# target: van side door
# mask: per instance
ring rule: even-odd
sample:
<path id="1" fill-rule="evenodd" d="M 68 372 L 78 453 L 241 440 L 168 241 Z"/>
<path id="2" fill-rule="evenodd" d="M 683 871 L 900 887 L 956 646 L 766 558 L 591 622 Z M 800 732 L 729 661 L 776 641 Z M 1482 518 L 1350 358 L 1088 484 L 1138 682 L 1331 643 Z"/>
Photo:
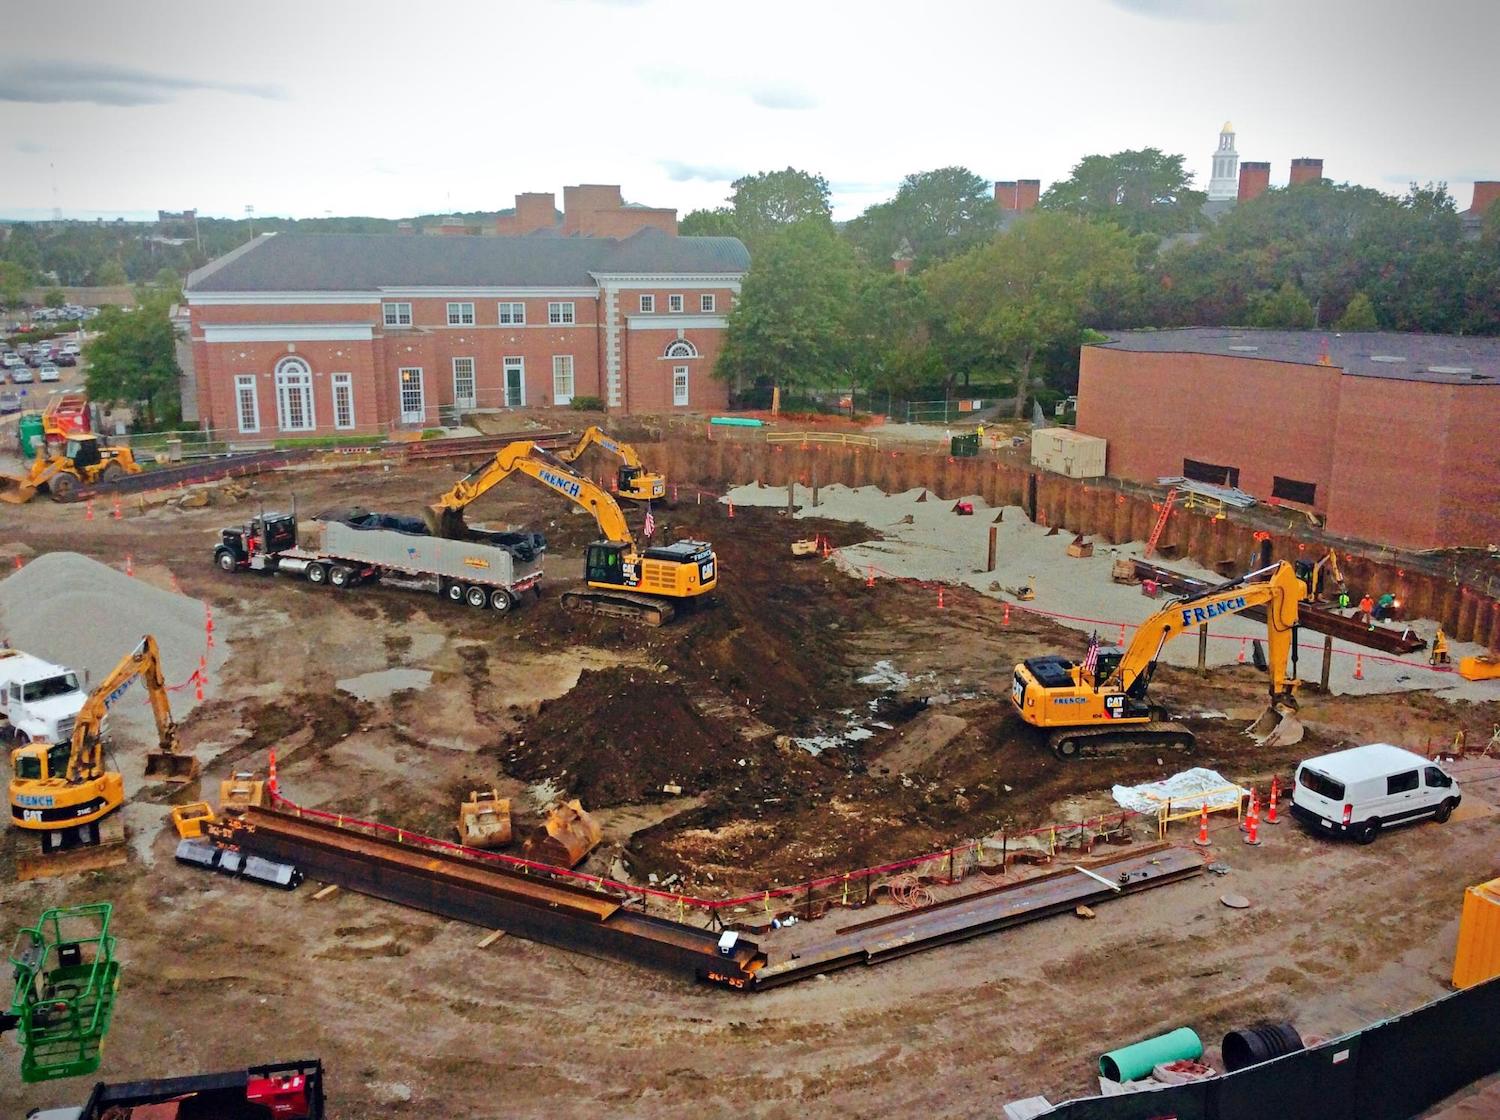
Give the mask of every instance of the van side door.
<path id="1" fill-rule="evenodd" d="M 1422 790 L 1419 770 L 1413 769 L 1388 775 L 1386 779 L 1386 795 L 1381 815 L 1386 822 L 1397 822 L 1407 820 L 1425 808 L 1424 795 Z"/>

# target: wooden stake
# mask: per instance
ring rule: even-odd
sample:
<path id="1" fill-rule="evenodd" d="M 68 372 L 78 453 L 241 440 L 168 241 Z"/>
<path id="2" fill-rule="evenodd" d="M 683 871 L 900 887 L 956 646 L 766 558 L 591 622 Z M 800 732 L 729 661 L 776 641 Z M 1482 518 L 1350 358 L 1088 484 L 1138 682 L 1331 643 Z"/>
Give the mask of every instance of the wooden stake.
<path id="1" fill-rule="evenodd" d="M 507 935 L 505 930 L 494 930 L 485 936 L 478 944 L 478 949 L 486 949 L 500 939 Z"/>
<path id="2" fill-rule="evenodd" d="M 312 895 L 312 900 L 321 900 L 337 892 L 339 888 L 337 884 L 328 884 Z"/>

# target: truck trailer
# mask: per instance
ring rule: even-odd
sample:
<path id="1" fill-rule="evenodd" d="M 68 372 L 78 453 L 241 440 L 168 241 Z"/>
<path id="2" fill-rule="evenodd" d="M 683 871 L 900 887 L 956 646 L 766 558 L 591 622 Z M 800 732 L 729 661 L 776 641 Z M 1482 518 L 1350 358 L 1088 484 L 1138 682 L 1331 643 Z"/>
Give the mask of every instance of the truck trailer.
<path id="1" fill-rule="evenodd" d="M 225 572 L 254 571 L 301 576 L 312 584 L 347 589 L 379 583 L 438 594 L 453 602 L 504 613 L 518 605 L 524 592 L 540 593 L 545 542 L 539 534 L 494 532 L 475 527 L 461 541 L 432 536 L 419 519 L 373 513 L 359 508 L 323 513 L 300 527 L 294 514 L 264 513 L 244 525 L 222 529 L 214 555 L 216 565 Z"/>

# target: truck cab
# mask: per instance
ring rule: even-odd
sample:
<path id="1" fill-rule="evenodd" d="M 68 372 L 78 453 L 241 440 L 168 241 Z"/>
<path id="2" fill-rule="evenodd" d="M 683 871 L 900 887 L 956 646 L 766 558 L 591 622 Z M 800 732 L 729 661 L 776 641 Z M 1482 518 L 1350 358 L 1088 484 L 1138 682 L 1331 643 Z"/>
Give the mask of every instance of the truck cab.
<path id="1" fill-rule="evenodd" d="M 66 744 L 70 740 L 77 715 L 88 697 L 76 672 L 17 650 L 0 650 L 0 717 L 12 738 L 22 742 L 37 741 Z"/>
<path id="2" fill-rule="evenodd" d="M 266 513 L 252 519 L 247 524 L 221 529 L 220 542 L 215 551 L 215 562 L 224 571 L 231 572 L 242 569 L 263 570 L 274 565 L 270 558 L 295 546 L 297 535 L 297 523 L 294 515 L 281 513 Z"/>

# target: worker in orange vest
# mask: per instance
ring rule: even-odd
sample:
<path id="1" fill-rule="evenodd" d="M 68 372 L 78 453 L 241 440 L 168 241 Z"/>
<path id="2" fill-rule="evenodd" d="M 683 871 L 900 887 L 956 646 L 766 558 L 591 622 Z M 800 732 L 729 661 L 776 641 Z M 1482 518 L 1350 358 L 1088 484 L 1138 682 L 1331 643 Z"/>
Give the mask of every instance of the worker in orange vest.
<path id="1" fill-rule="evenodd" d="M 1365 593 L 1359 602 L 1355 618 L 1364 621 L 1371 621 L 1373 616 L 1374 608 L 1375 605 L 1370 593 Z"/>

